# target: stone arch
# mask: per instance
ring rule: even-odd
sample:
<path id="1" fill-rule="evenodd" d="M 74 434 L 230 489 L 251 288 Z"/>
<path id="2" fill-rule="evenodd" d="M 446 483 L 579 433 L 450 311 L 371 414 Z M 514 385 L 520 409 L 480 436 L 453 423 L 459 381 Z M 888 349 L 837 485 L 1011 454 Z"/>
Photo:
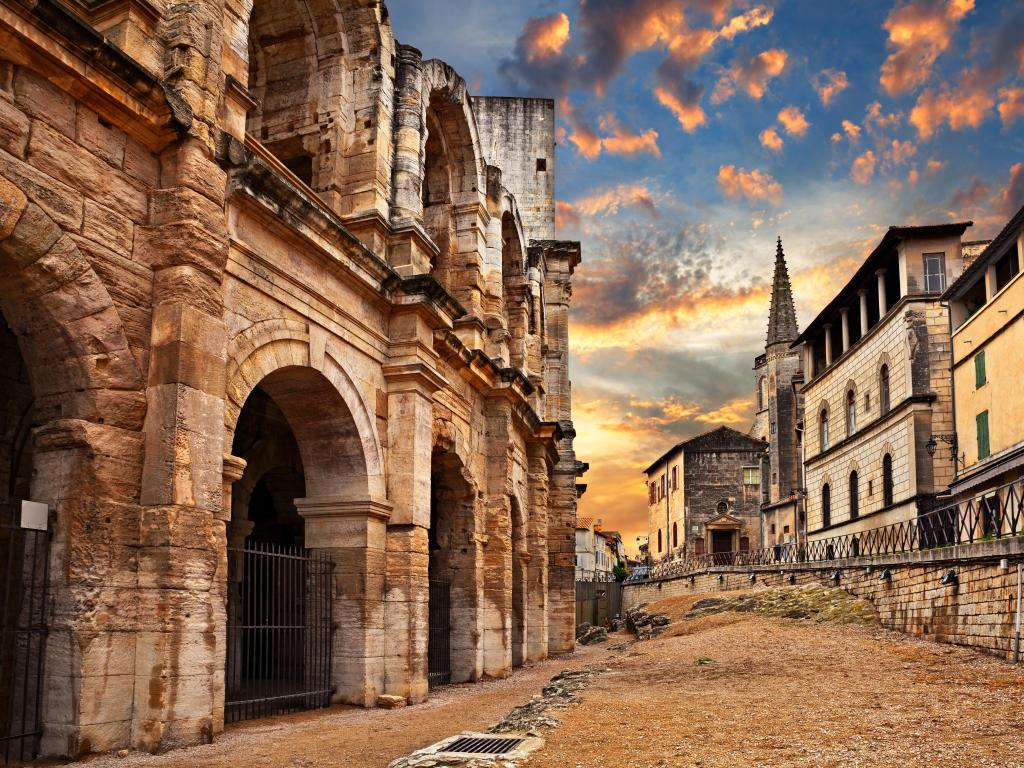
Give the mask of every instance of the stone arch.
<path id="1" fill-rule="evenodd" d="M 350 495 L 376 499 L 385 499 L 384 464 L 375 422 L 360 392 L 339 361 L 343 357 L 325 342 L 316 353 L 316 333 L 312 344 L 307 327 L 292 321 L 278 320 L 261 322 L 233 338 L 228 345 L 228 381 L 225 404 L 225 445 L 232 445 L 235 426 L 242 408 L 257 384 L 270 395 L 283 411 L 298 440 L 307 477 L 307 494 L 314 496 Z M 351 480 L 342 483 L 343 472 L 337 470 L 341 461 L 351 473 Z"/>
<path id="2" fill-rule="evenodd" d="M 37 422 L 63 418 L 76 418 L 133 430 L 140 430 L 145 413 L 144 377 L 130 347 L 121 317 L 104 283 L 72 239 L 10 180 L 0 174 L 0 305 L 25 359 L 36 403 Z"/>

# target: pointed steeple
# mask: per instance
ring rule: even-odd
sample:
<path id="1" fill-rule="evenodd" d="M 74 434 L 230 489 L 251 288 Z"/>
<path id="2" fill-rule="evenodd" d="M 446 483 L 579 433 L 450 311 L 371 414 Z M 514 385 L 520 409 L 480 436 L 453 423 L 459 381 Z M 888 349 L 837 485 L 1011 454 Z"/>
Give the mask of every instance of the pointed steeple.
<path id="1" fill-rule="evenodd" d="M 798 338 L 799 334 L 791 286 L 781 240 L 779 236 L 777 248 L 770 311 L 766 345 L 770 347 L 775 344 L 785 342 L 793 342 Z"/>

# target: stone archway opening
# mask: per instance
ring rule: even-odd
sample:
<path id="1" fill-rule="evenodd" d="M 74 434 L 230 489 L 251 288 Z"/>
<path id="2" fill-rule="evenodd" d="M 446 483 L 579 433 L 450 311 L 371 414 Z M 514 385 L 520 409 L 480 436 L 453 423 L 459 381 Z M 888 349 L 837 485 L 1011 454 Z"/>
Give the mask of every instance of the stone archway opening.
<path id="1" fill-rule="evenodd" d="M 449 683 L 476 680 L 479 676 L 479 646 L 481 631 L 477 625 L 478 607 L 478 543 L 476 535 L 476 494 L 471 478 L 459 459 L 453 452 L 435 449 L 432 456 L 431 489 L 431 519 L 428 540 L 428 578 L 430 583 L 428 621 L 428 683 L 432 687 Z"/>
<path id="2" fill-rule="evenodd" d="M 336 652 L 335 626 L 345 623 L 344 632 L 360 628 L 355 621 L 344 622 L 348 610 L 358 614 L 366 595 L 355 601 L 335 588 L 337 577 L 366 570 L 346 554 L 345 543 L 323 531 L 338 528 L 331 513 L 348 504 L 367 501 L 367 472 L 359 430 L 343 398 L 323 374 L 309 367 L 291 366 L 270 373 L 249 393 L 235 424 L 232 441 L 233 462 L 245 467 L 231 489 L 231 521 L 228 527 L 228 631 L 224 719 L 231 721 L 326 706 L 346 693 L 338 683 L 349 659 Z"/>
<path id="3" fill-rule="evenodd" d="M 439 118 L 434 109 L 430 107 L 426 114 L 426 129 L 427 135 L 424 150 L 424 173 L 422 189 L 423 224 L 438 250 L 438 255 L 432 259 L 431 274 L 448 289 L 452 291 L 454 272 L 453 254 L 455 235 L 455 223 L 452 213 L 452 164 L 449 151 Z"/>

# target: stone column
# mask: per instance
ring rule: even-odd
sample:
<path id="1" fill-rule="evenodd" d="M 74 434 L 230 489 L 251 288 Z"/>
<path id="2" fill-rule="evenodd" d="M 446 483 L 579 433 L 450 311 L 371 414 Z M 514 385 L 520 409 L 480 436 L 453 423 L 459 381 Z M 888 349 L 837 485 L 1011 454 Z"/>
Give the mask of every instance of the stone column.
<path id="1" fill-rule="evenodd" d="M 809 339 L 804 344 L 804 350 L 805 383 L 813 380 L 815 374 L 814 367 L 814 363 L 813 340 Z"/>
<path id="2" fill-rule="evenodd" d="M 823 326 L 825 337 L 825 367 L 827 368 L 832 365 L 833 355 L 831 331 L 831 324 L 826 323 Z"/>
<path id="3" fill-rule="evenodd" d="M 859 298 L 860 337 L 866 336 L 868 330 L 869 320 L 868 316 L 867 289 L 858 289 L 857 293 Z"/>
<path id="4" fill-rule="evenodd" d="M 332 680 L 335 690 L 332 701 L 371 707 L 385 688 L 385 554 L 388 522 L 392 506 L 385 500 L 320 497 L 296 499 L 295 504 L 305 523 L 305 544 L 307 548 L 324 552 L 335 564 L 332 624 L 336 627 L 332 639 Z"/>
<path id="5" fill-rule="evenodd" d="M 411 363 L 385 365 L 388 394 L 388 495 L 393 507 L 386 531 L 385 588 L 384 688 L 387 694 L 400 696 L 414 703 L 425 700 L 428 690 L 427 668 L 428 584 L 428 533 L 431 515 L 431 459 L 433 444 L 433 394 L 446 383 L 429 364 Z"/>
<path id="6" fill-rule="evenodd" d="M 844 353 L 848 351 L 850 344 L 849 316 L 848 308 L 844 307 L 840 309 L 841 315 L 842 353 Z"/>
<path id="7" fill-rule="evenodd" d="M 878 292 L 878 296 L 879 318 L 884 317 L 888 310 L 886 294 L 886 286 L 885 281 L 886 269 L 878 269 L 876 272 Z"/>
<path id="8" fill-rule="evenodd" d="M 392 173 L 394 198 L 391 213 L 392 221 L 411 220 L 421 220 L 423 215 L 422 193 L 423 173 L 423 161 L 421 156 L 423 123 L 423 71 L 422 54 L 416 48 L 406 45 L 398 45 L 395 91 L 394 136 L 395 147 Z"/>
<path id="9" fill-rule="evenodd" d="M 526 661 L 535 661 L 545 658 L 548 652 L 548 503 L 550 474 L 553 465 L 548 445 L 539 440 L 533 440 L 528 445 L 529 514 L 528 518 L 527 547 L 531 555 L 527 568 L 526 609 L 527 624 L 526 645 Z"/>
<path id="10" fill-rule="evenodd" d="M 573 650 L 575 642 L 575 532 L 577 497 L 576 483 L 581 470 L 572 447 L 572 440 L 575 434 L 571 421 L 562 421 L 559 426 L 564 435 L 558 446 L 559 460 L 553 471 L 549 486 L 548 523 L 548 577 L 549 583 L 548 606 L 548 653 L 561 653 Z"/>
<path id="11" fill-rule="evenodd" d="M 490 677 L 507 677 L 512 665 L 511 644 L 512 604 L 512 528 L 510 495 L 512 491 L 512 406 L 507 398 L 500 394 L 486 400 L 486 495 L 483 532 L 488 537 L 483 552 L 482 584 L 483 674 Z"/>

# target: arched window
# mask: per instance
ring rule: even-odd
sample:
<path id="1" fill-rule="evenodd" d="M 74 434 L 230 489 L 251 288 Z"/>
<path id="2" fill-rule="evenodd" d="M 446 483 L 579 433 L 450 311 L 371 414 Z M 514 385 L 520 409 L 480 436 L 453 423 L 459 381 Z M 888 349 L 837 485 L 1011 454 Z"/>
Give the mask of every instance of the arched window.
<path id="1" fill-rule="evenodd" d="M 879 397 L 881 414 L 885 414 L 889 412 L 890 408 L 890 391 L 889 370 L 888 365 L 882 365 L 880 370 L 879 377 L 880 393 Z"/>
<path id="2" fill-rule="evenodd" d="M 662 540 L 662 533 L 661 529 L 658 529 L 658 553 L 662 552 L 663 547 Z"/>
<path id="3" fill-rule="evenodd" d="M 829 416 L 827 407 L 823 407 L 820 413 L 820 448 L 823 452 L 829 448 Z"/>
<path id="4" fill-rule="evenodd" d="M 846 402 L 847 435 L 853 435 L 856 431 L 856 398 L 853 389 L 847 390 Z"/>
<path id="5" fill-rule="evenodd" d="M 859 500 L 858 473 L 854 471 L 850 473 L 849 482 L 850 514 L 850 519 L 855 521 L 859 516 Z"/>
<path id="6" fill-rule="evenodd" d="M 887 453 L 884 457 L 882 465 L 883 481 L 883 506 L 886 507 L 893 505 L 893 483 L 892 460 L 891 455 Z"/>
<path id="7" fill-rule="evenodd" d="M 729 509 L 728 502 L 722 499 L 717 505 L 717 512 L 720 514 L 727 514 Z"/>
<path id="8" fill-rule="evenodd" d="M 830 488 L 827 483 L 822 486 L 821 494 L 822 516 L 822 527 L 825 528 L 829 527 L 831 523 L 831 511 Z"/>
<path id="9" fill-rule="evenodd" d="M 672 525 L 672 544 L 673 548 L 678 548 L 678 530 L 677 523 L 674 522 Z"/>

